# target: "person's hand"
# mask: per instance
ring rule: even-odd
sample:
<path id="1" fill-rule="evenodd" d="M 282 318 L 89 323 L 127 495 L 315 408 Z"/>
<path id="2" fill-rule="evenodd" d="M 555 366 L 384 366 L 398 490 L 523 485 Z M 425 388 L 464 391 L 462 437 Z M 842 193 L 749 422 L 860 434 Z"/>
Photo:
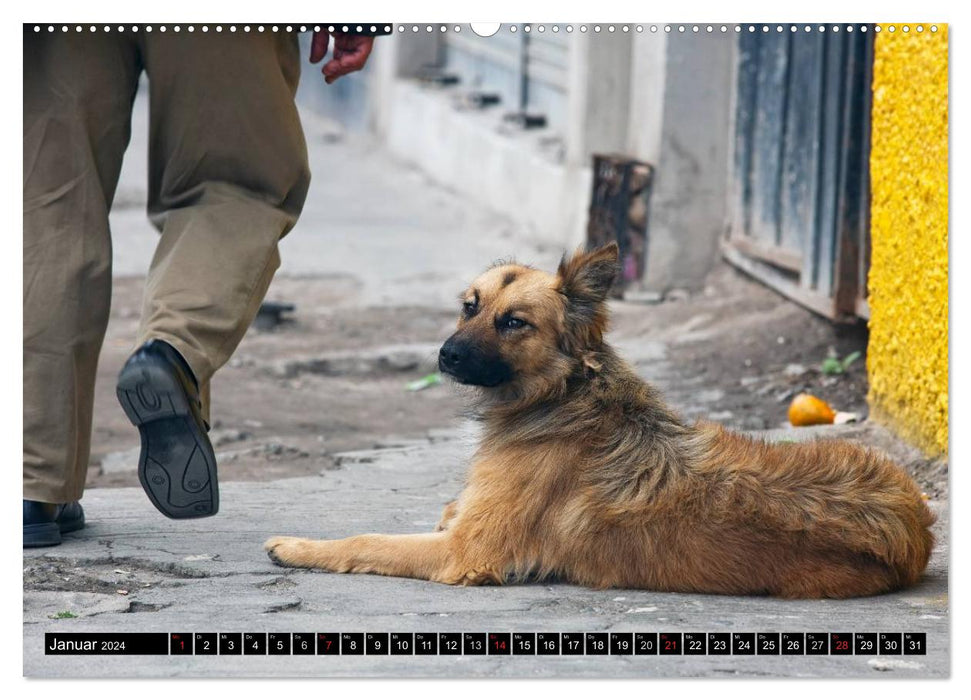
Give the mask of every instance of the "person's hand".
<path id="1" fill-rule="evenodd" d="M 334 42 L 333 57 L 321 68 L 326 83 L 331 84 L 340 77 L 349 73 L 361 70 L 366 63 L 372 49 L 374 37 L 339 33 L 335 32 L 333 36 Z M 310 58 L 311 63 L 317 63 L 323 59 L 327 52 L 331 34 L 325 28 L 314 32 L 311 49 Z"/>

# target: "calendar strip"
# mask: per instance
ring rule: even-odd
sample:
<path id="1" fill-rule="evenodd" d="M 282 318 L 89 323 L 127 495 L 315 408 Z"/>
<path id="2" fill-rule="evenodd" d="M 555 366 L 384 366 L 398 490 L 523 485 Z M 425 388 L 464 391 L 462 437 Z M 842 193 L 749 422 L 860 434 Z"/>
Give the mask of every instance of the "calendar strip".
<path id="1" fill-rule="evenodd" d="M 70 633 L 45 633 L 45 655 L 82 655 L 321 656 L 653 656 L 707 655 L 712 656 L 782 656 L 845 655 L 850 656 L 927 655 L 926 633 L 909 632 L 525 632 L 281 632 Z"/>

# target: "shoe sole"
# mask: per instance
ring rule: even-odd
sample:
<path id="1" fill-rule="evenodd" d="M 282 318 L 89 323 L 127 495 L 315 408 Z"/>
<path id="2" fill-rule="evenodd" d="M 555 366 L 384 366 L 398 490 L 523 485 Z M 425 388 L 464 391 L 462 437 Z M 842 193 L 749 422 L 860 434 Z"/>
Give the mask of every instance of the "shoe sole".
<path id="1" fill-rule="evenodd" d="M 197 420 L 186 395 L 175 375 L 163 366 L 136 360 L 128 363 L 119 377 L 116 394 L 129 420 L 140 430 L 141 446 L 138 470 L 139 479 L 152 504 L 167 517 L 175 519 L 201 518 L 214 515 L 218 512 L 219 500 L 215 455 L 205 431 Z"/>

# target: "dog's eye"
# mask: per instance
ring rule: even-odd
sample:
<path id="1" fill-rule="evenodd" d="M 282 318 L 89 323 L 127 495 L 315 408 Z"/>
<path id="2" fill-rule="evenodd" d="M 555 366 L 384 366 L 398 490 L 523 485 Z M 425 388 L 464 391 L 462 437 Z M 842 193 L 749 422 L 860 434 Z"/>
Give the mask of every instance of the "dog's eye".
<path id="1" fill-rule="evenodd" d="M 463 312 L 466 317 L 474 316 L 477 310 L 477 302 L 473 300 L 463 302 Z"/>
<path id="2" fill-rule="evenodd" d="M 512 330 L 522 328 L 528 325 L 527 322 L 521 319 L 509 316 L 501 317 L 497 324 L 500 330 Z"/>

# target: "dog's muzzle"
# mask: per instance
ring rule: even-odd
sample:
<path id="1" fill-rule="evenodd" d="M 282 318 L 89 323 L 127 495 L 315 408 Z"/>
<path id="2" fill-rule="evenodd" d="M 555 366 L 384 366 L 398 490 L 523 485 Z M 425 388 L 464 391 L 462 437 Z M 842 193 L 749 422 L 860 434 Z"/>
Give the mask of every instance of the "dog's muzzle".
<path id="1" fill-rule="evenodd" d="M 496 387 L 512 378 L 512 371 L 509 365 L 499 357 L 487 353 L 470 341 L 453 336 L 445 342 L 440 350 L 438 363 L 440 371 L 452 377 L 460 383 L 486 387 Z"/>

